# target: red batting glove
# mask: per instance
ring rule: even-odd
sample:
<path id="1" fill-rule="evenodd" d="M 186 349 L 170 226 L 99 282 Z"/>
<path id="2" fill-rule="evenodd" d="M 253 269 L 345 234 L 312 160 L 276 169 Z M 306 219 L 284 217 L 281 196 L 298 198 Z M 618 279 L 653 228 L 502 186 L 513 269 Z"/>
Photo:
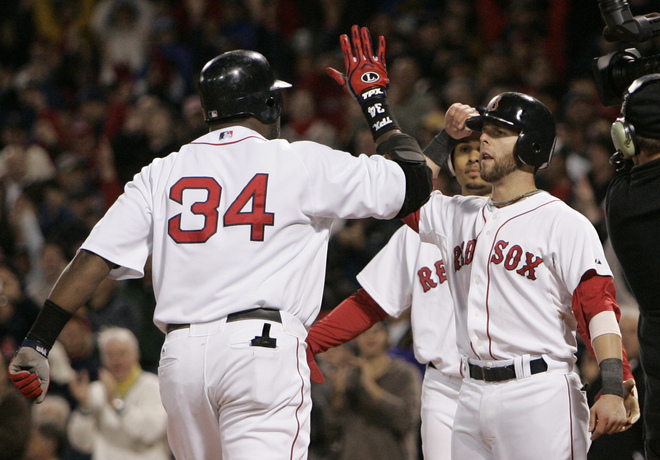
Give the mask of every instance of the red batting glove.
<path id="1" fill-rule="evenodd" d="M 39 347 L 40 351 L 31 346 L 25 346 L 25 342 L 32 343 L 36 343 L 26 339 L 23 346 L 21 346 L 14 357 L 10 362 L 8 370 L 9 375 L 13 383 L 24 396 L 28 399 L 36 399 L 36 403 L 41 403 L 44 399 L 46 395 L 50 380 L 50 373 L 48 359 L 46 355 L 47 351 L 43 347 Z"/>
<path id="2" fill-rule="evenodd" d="M 359 102 L 361 106 L 374 97 L 385 97 L 389 82 L 385 61 L 385 37 L 379 36 L 378 56 L 373 56 L 371 37 L 368 29 L 364 27 L 360 30 L 358 26 L 354 25 L 351 30 L 352 34 L 352 46 L 346 33 L 339 38 L 344 57 L 346 75 L 332 68 L 326 68 L 326 73 L 339 84 Z"/>
<path id="3" fill-rule="evenodd" d="M 41 386 L 41 382 L 35 372 L 22 371 L 15 373 L 9 371 L 9 375 L 14 385 L 27 399 L 34 399 L 39 397 L 43 392 Z"/>

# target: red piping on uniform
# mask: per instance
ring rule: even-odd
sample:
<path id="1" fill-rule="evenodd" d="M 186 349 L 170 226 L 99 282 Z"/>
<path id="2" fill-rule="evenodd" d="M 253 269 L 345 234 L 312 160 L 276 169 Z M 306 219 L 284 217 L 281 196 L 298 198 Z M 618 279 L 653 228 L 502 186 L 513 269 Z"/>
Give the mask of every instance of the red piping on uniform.
<path id="1" fill-rule="evenodd" d="M 566 376 L 564 376 L 567 385 L 569 405 L 569 416 L 570 434 L 571 454 L 570 459 L 573 460 L 574 458 L 574 442 L 573 431 L 572 402 L 571 397 L 570 384 L 568 381 Z"/>
<path id="2" fill-rule="evenodd" d="M 291 449 L 290 459 L 293 460 L 295 444 L 300 433 L 300 422 L 298 417 L 298 413 L 303 404 L 304 400 L 304 380 L 301 374 L 300 369 L 299 348 L 300 350 L 300 339 L 297 338 L 296 356 L 297 364 L 297 370 L 301 380 L 301 402 L 297 408 L 295 414 L 297 425 L 297 429 L 296 434 L 293 441 Z"/>
<path id="3" fill-rule="evenodd" d="M 490 328 L 489 295 L 490 289 L 490 268 L 491 264 L 490 262 L 492 255 L 494 246 L 497 241 L 497 236 L 502 228 L 509 222 L 528 213 L 538 210 L 538 209 L 556 201 L 561 201 L 556 199 L 540 205 L 532 209 L 512 217 L 505 221 L 497 230 L 494 236 L 492 245 L 489 254 L 487 264 L 487 274 L 488 279 L 487 282 L 486 305 L 487 321 L 486 330 L 487 336 L 489 340 L 489 353 L 492 358 L 495 359 L 492 353 L 492 341 L 489 330 Z"/>
<path id="4" fill-rule="evenodd" d="M 203 145 L 218 146 L 229 145 L 237 143 L 247 139 L 253 138 L 263 140 L 265 139 L 263 137 L 255 136 L 246 136 L 248 137 L 231 142 L 219 143 L 197 142 L 192 142 L 188 144 L 191 145 Z"/>

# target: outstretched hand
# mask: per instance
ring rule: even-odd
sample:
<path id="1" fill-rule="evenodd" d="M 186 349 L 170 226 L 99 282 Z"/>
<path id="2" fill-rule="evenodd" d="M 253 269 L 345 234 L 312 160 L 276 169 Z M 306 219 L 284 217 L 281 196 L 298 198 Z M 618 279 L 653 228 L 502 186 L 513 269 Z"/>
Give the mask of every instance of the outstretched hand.
<path id="1" fill-rule="evenodd" d="M 340 36 L 340 44 L 344 55 L 345 75 L 331 67 L 326 69 L 327 74 L 339 84 L 362 105 L 370 99 L 376 97 L 385 97 L 387 88 L 389 84 L 385 61 L 385 38 L 380 36 L 377 56 L 373 56 L 372 44 L 369 30 L 365 27 L 360 28 L 356 24 L 351 28 L 352 43 L 346 34 Z"/>

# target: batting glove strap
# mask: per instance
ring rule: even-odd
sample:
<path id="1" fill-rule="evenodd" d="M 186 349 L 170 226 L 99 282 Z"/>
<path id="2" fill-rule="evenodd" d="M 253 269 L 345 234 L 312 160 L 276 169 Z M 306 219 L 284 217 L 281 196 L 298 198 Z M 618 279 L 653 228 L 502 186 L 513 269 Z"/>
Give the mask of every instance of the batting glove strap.
<path id="1" fill-rule="evenodd" d="M 32 348 L 38 352 L 42 356 L 46 358 L 48 357 L 49 352 L 51 348 L 44 344 L 38 341 L 27 338 L 25 338 L 20 346 L 24 347 L 28 347 Z"/>
<path id="2" fill-rule="evenodd" d="M 43 307 L 40 312 L 32 327 L 28 333 L 26 338 L 46 347 L 48 351 L 51 349 L 61 331 L 72 316 L 73 315 L 50 300 L 46 300 Z"/>
<path id="3" fill-rule="evenodd" d="M 369 96 L 367 100 L 361 105 L 363 114 L 367 120 L 373 139 L 375 140 L 385 133 L 392 130 L 400 128 L 389 106 L 386 96 L 385 90 L 381 88 L 374 88 L 361 93 L 358 97 L 361 99 L 366 94 L 377 92 L 378 96 Z"/>
<path id="4" fill-rule="evenodd" d="M 619 396 L 623 398 L 624 393 L 623 390 L 623 363 L 621 359 L 615 358 L 607 358 L 598 363 L 601 371 L 602 387 L 602 394 L 611 394 Z"/>

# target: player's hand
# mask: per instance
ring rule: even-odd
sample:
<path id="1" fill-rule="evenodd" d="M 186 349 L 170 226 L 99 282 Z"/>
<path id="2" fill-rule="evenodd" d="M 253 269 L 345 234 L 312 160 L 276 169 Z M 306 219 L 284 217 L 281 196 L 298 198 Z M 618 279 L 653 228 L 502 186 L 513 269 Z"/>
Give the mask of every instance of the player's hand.
<path id="1" fill-rule="evenodd" d="M 340 36 L 340 43 L 344 55 L 345 75 L 330 67 L 326 69 L 327 74 L 331 77 L 356 99 L 362 105 L 370 99 L 377 97 L 385 97 L 389 82 L 386 69 L 385 56 L 385 38 L 380 36 L 377 56 L 373 55 L 371 38 L 369 31 L 366 27 L 360 28 L 356 24 L 351 28 L 352 36 L 352 45 L 346 33 Z"/>
<path id="2" fill-rule="evenodd" d="M 466 125 L 466 120 L 471 117 L 479 115 L 479 112 L 474 108 L 468 105 L 460 103 L 453 103 L 447 110 L 445 114 L 444 125 L 444 129 L 452 138 L 457 140 L 468 136 L 473 132 Z"/>
<path id="3" fill-rule="evenodd" d="M 626 424 L 621 431 L 625 431 L 640 419 L 640 409 L 636 384 L 635 379 L 629 379 L 624 382 L 624 405 L 626 412 Z"/>
<path id="4" fill-rule="evenodd" d="M 8 373 L 13 383 L 24 396 L 28 399 L 36 399 L 36 403 L 41 403 L 44 399 L 49 385 L 50 373 L 48 358 L 33 348 L 28 346 L 22 346 L 9 364 Z"/>
<path id="5" fill-rule="evenodd" d="M 620 396 L 609 394 L 604 394 L 594 404 L 591 409 L 590 414 L 589 431 L 592 433 L 591 438 L 592 441 L 604 434 L 613 434 L 621 431 L 626 426 L 627 422 L 626 411 L 623 400 Z"/>

